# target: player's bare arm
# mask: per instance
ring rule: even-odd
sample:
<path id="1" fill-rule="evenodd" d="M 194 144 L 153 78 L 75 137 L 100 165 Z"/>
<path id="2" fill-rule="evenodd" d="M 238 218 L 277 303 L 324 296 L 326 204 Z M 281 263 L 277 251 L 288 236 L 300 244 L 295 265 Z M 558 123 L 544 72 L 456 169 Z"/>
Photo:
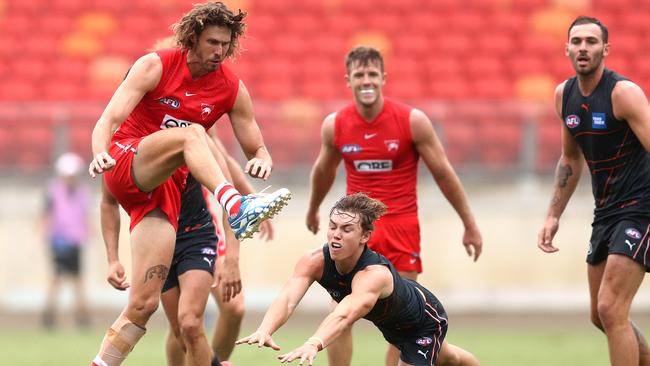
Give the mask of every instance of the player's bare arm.
<path id="1" fill-rule="evenodd" d="M 107 152 L 111 137 L 120 125 L 133 110 L 147 92 L 154 89 L 159 83 L 162 73 L 162 62 L 156 53 L 149 53 L 136 61 L 127 75 L 114 94 L 97 122 L 92 134 L 92 148 L 94 158 L 89 165 L 89 174 L 93 177 L 113 168 L 116 162 Z"/>
<path id="2" fill-rule="evenodd" d="M 280 348 L 271 337 L 290 317 L 304 295 L 313 282 L 319 279 L 322 274 L 324 265 L 324 259 L 322 248 L 319 247 L 306 253 L 298 262 L 291 277 L 286 283 L 278 296 L 266 313 L 261 324 L 254 333 L 246 337 L 239 339 L 235 344 L 256 344 L 260 347 L 264 346 L 279 350 Z"/>
<path id="3" fill-rule="evenodd" d="M 244 172 L 254 177 L 262 179 L 266 179 L 270 176 L 273 165 L 271 157 L 265 146 L 261 132 L 254 116 L 253 106 L 251 98 L 244 84 L 240 80 L 237 96 L 233 107 L 229 114 L 234 133 L 244 153 L 249 160 L 244 168 Z"/>
<path id="4" fill-rule="evenodd" d="M 100 204 L 100 220 L 102 235 L 105 245 L 108 263 L 107 281 L 115 288 L 119 290 L 125 290 L 130 286 L 126 279 L 125 271 L 123 266 L 119 260 L 119 233 L 121 224 L 120 220 L 119 205 L 117 201 L 108 190 L 104 183 L 102 186 L 102 194 Z"/>
<path id="5" fill-rule="evenodd" d="M 626 120 L 632 130 L 646 150 L 650 152 L 650 107 L 646 96 L 641 88 L 631 81 L 621 81 L 617 83 L 612 92 L 612 102 L 614 114 L 618 120 Z"/>
<path id="6" fill-rule="evenodd" d="M 335 147 L 334 142 L 334 135 L 336 112 L 326 117 L 321 127 L 321 144 L 320 151 L 311 173 L 310 195 L 306 223 L 308 230 L 315 234 L 319 231 L 319 208 L 326 195 L 331 188 L 336 177 L 337 168 L 342 158 L 340 154 Z"/>
<path id="7" fill-rule="evenodd" d="M 562 153 L 557 165 L 553 194 L 544 225 L 538 235 L 538 247 L 543 251 L 549 253 L 557 252 L 559 249 L 553 245 L 552 241 L 559 228 L 559 220 L 561 215 L 564 211 L 579 181 L 584 162 L 580 148 L 575 140 L 564 126 L 564 122 L 562 118 L 562 101 L 563 91 L 565 83 L 561 83 L 555 90 L 555 104 L 556 112 L 561 121 Z"/>
<path id="8" fill-rule="evenodd" d="M 312 337 L 300 347 L 277 357 L 282 362 L 291 362 L 295 360 L 300 360 L 300 364 L 307 360 L 311 366 L 318 351 L 324 348 L 340 335 L 343 331 L 368 313 L 376 303 L 379 298 L 385 298 L 393 292 L 393 278 L 387 267 L 379 265 L 370 266 L 356 274 L 352 282 L 352 290 L 351 294 L 342 299 L 336 307 L 322 322 Z"/>
<path id="9" fill-rule="evenodd" d="M 463 244 L 469 256 L 473 256 L 475 262 L 482 252 L 482 237 L 471 210 L 463 187 L 456 173 L 448 160 L 443 147 L 428 117 L 421 111 L 413 108 L 410 119 L 411 132 L 415 147 L 445 197 L 449 202 L 462 220 L 465 230 L 463 237 Z"/>

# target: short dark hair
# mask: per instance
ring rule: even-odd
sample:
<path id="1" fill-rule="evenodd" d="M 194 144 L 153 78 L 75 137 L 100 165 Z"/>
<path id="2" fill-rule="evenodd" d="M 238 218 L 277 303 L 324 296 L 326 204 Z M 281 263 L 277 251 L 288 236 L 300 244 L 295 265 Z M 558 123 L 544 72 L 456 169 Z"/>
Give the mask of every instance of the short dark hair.
<path id="1" fill-rule="evenodd" d="M 366 66 L 372 61 L 378 63 L 381 71 L 384 72 L 384 61 L 380 51 L 372 47 L 366 46 L 357 46 L 352 49 L 347 55 L 345 61 L 346 68 L 346 72 L 349 72 L 351 67 L 355 62 L 359 62 L 361 66 Z"/>
<path id="2" fill-rule="evenodd" d="M 387 211 L 387 206 L 379 200 L 373 199 L 362 193 L 357 193 L 345 196 L 338 200 L 330 211 L 330 216 L 335 212 L 343 212 L 359 214 L 361 229 L 365 232 L 374 230 L 374 222 Z"/>
<path id="3" fill-rule="evenodd" d="M 239 10 L 236 16 L 223 2 L 210 2 L 194 5 L 194 8 L 184 15 L 181 20 L 173 25 L 174 36 L 175 40 L 180 47 L 184 49 L 190 49 L 195 46 L 194 39 L 199 37 L 205 28 L 212 26 L 217 26 L 227 28 L 231 31 L 231 45 L 225 57 L 231 57 L 239 50 L 239 39 L 243 34 L 246 26 L 243 20 L 246 16 L 246 12 Z"/>
<path id="4" fill-rule="evenodd" d="M 594 24 L 598 25 L 601 30 L 603 43 L 608 43 L 608 28 L 598 19 L 594 17 L 586 16 L 579 16 L 573 21 L 569 27 L 567 34 L 570 39 L 570 32 L 573 27 L 578 25 L 589 24 Z"/>

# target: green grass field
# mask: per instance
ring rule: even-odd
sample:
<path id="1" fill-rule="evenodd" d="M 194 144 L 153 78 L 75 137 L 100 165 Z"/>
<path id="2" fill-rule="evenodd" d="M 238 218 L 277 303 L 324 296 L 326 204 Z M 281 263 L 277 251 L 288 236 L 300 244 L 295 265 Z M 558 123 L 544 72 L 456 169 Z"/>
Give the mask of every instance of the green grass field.
<path id="1" fill-rule="evenodd" d="M 587 327 L 576 330 L 569 329 L 562 331 L 549 328 L 532 330 L 518 329 L 508 329 L 498 330 L 482 327 L 475 330 L 464 328 L 453 330 L 448 334 L 447 340 L 471 351 L 487 366 L 582 366 L 609 365 L 605 337 Z M 86 332 L 62 331 L 49 333 L 38 330 L 23 331 L 1 329 L 0 333 L 1 365 L 22 366 L 58 366 L 89 365 L 96 352 L 104 332 L 97 330 Z M 384 344 L 378 332 L 367 326 L 355 328 L 355 350 L 352 364 L 356 366 L 371 366 L 383 365 Z M 149 332 L 141 341 L 123 365 L 138 366 L 161 366 L 166 365 L 163 350 L 164 332 L 158 328 Z M 237 366 L 280 365 L 275 356 L 280 352 L 249 346 L 238 346 L 231 361 Z M 273 337 L 283 350 L 287 351 L 300 344 L 310 335 L 312 328 L 297 328 L 287 325 Z M 314 365 L 327 365 L 325 353 L 320 353 Z M 243 334 L 247 335 L 252 329 L 244 329 Z"/>

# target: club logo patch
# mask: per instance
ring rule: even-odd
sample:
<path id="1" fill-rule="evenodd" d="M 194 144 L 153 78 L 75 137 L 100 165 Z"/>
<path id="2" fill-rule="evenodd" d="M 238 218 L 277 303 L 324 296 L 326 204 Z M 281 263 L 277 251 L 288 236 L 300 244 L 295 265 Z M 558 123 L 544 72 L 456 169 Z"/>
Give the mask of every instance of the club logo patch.
<path id="1" fill-rule="evenodd" d="M 388 152 L 395 151 L 397 151 L 399 148 L 399 140 L 394 139 L 392 140 L 385 140 L 384 142 L 387 148 Z"/>
<path id="2" fill-rule="evenodd" d="M 204 121 L 209 115 L 210 115 L 214 108 L 214 107 L 215 106 L 204 103 L 201 103 L 201 116 Z"/>
<path id="3" fill-rule="evenodd" d="M 641 235 L 639 231 L 634 228 L 628 228 L 625 230 L 625 234 L 629 237 L 635 239 L 640 239 L 641 237 Z"/>
<path id="4" fill-rule="evenodd" d="M 159 101 L 161 104 L 166 105 L 172 108 L 176 109 L 180 107 L 180 103 L 178 100 L 168 97 L 162 97 L 164 98 L 160 98 Z"/>
<path id="5" fill-rule="evenodd" d="M 433 341 L 432 338 L 428 337 L 423 337 L 416 340 L 416 343 L 421 346 L 426 346 L 430 345 Z"/>
<path id="6" fill-rule="evenodd" d="M 569 128 L 573 128 L 577 127 L 580 123 L 580 118 L 576 115 L 570 115 L 565 118 L 565 123 Z"/>
<path id="7" fill-rule="evenodd" d="M 214 248 L 210 247 L 204 247 L 203 249 L 202 247 L 201 253 L 207 255 L 215 255 L 216 253 Z"/>
<path id="8" fill-rule="evenodd" d="M 357 153 L 362 151 L 362 149 L 360 145 L 356 144 L 346 144 L 341 147 L 341 152 L 342 154 Z"/>
<path id="9" fill-rule="evenodd" d="M 606 117 L 605 113 L 596 112 L 592 112 L 592 128 L 595 129 L 605 129 L 607 128 L 606 123 Z"/>

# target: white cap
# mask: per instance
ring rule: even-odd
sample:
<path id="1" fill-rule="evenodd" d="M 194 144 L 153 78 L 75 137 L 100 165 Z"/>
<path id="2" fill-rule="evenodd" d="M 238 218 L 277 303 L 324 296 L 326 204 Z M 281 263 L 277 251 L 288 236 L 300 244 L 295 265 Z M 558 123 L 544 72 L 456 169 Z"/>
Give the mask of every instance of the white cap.
<path id="1" fill-rule="evenodd" d="M 56 173 L 60 176 L 73 176 L 78 174 L 82 168 L 84 163 L 81 157 L 74 153 L 69 152 L 65 153 L 58 158 L 55 163 L 55 169 Z"/>

